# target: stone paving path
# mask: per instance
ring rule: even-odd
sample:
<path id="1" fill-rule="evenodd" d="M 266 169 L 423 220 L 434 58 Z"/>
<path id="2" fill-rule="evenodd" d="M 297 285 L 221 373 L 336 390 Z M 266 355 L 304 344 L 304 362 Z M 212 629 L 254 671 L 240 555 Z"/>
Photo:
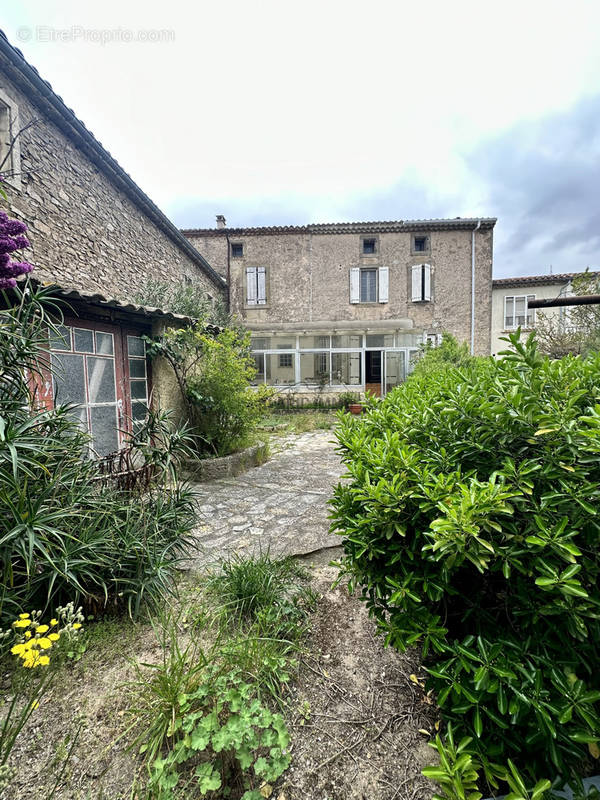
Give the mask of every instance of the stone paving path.
<path id="1" fill-rule="evenodd" d="M 231 553 L 266 551 L 268 547 L 272 555 L 301 555 L 340 544 L 340 538 L 327 532 L 329 527 L 327 502 L 343 471 L 339 458 L 334 449 L 333 431 L 319 431 L 272 440 L 271 446 L 272 456 L 268 462 L 233 478 L 223 478 L 193 486 L 198 493 L 199 523 L 195 531 L 199 546 L 199 554 L 190 567 L 199 568 Z"/>

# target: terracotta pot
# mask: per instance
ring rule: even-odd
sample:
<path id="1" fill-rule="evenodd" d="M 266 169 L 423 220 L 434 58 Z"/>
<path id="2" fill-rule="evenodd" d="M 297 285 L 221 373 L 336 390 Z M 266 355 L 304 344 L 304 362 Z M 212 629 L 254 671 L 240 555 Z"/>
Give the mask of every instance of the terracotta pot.
<path id="1" fill-rule="evenodd" d="M 348 411 L 351 413 L 356 415 L 361 414 L 363 409 L 362 404 L 358 403 L 352 403 L 348 405 Z"/>

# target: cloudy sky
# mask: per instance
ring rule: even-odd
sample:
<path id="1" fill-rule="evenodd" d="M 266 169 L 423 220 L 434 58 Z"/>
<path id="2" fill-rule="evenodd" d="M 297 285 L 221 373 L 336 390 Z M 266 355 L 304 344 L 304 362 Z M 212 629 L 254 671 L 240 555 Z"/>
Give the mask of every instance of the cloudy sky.
<path id="1" fill-rule="evenodd" d="M 136 0 L 26 0 L 3 11 L 2 26 L 8 36 L 146 192 L 180 227 L 213 227 L 216 213 L 224 213 L 230 226 L 454 216 L 496 216 L 495 276 L 565 271 L 600 266 L 600 3 L 596 0 L 503 0 L 501 4 L 467 0 L 362 0 L 259 0 L 140 2 Z"/>

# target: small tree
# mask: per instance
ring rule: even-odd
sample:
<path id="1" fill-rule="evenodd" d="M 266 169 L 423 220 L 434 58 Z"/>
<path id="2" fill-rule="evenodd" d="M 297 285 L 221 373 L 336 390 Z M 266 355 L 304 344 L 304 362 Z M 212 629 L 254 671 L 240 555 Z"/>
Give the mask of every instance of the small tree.
<path id="1" fill-rule="evenodd" d="M 441 344 L 435 348 L 430 342 L 422 346 L 422 356 L 417 362 L 412 374 L 419 377 L 425 376 L 443 369 L 467 366 L 472 360 L 467 342 L 459 343 L 452 334 L 444 331 Z"/>
<path id="2" fill-rule="evenodd" d="M 226 455 L 239 447 L 258 421 L 264 410 L 265 391 L 254 390 L 249 386 L 256 374 L 256 367 L 250 351 L 250 334 L 227 327 L 216 335 L 208 334 L 203 325 L 198 324 L 179 329 L 167 329 L 163 335 L 148 343 L 148 354 L 152 357 L 163 356 L 174 371 L 200 451 L 221 455 Z"/>
<path id="3" fill-rule="evenodd" d="M 562 314 L 540 312 L 537 317 L 536 328 L 538 345 L 541 352 L 553 358 L 557 358 L 570 354 L 586 354 L 600 349 L 600 305 L 583 305 L 577 306 L 565 307 Z M 600 274 L 587 271 L 573 278 L 572 285 L 573 296 L 581 296 L 600 293 Z"/>

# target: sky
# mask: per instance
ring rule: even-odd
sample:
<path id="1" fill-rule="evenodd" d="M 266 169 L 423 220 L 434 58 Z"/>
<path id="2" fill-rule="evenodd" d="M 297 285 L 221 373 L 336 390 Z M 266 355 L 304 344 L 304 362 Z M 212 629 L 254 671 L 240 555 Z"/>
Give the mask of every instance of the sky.
<path id="1" fill-rule="evenodd" d="M 495 216 L 494 276 L 499 277 L 600 268 L 600 3 L 595 0 L 505 0 L 501 3 L 433 0 L 303 0 L 236 0 L 205 2 L 26 0 L 3 10 L 0 24 L 10 39 L 147 194 L 179 227 L 215 227 L 215 214 L 224 214 L 230 227 L 318 222 Z"/>

